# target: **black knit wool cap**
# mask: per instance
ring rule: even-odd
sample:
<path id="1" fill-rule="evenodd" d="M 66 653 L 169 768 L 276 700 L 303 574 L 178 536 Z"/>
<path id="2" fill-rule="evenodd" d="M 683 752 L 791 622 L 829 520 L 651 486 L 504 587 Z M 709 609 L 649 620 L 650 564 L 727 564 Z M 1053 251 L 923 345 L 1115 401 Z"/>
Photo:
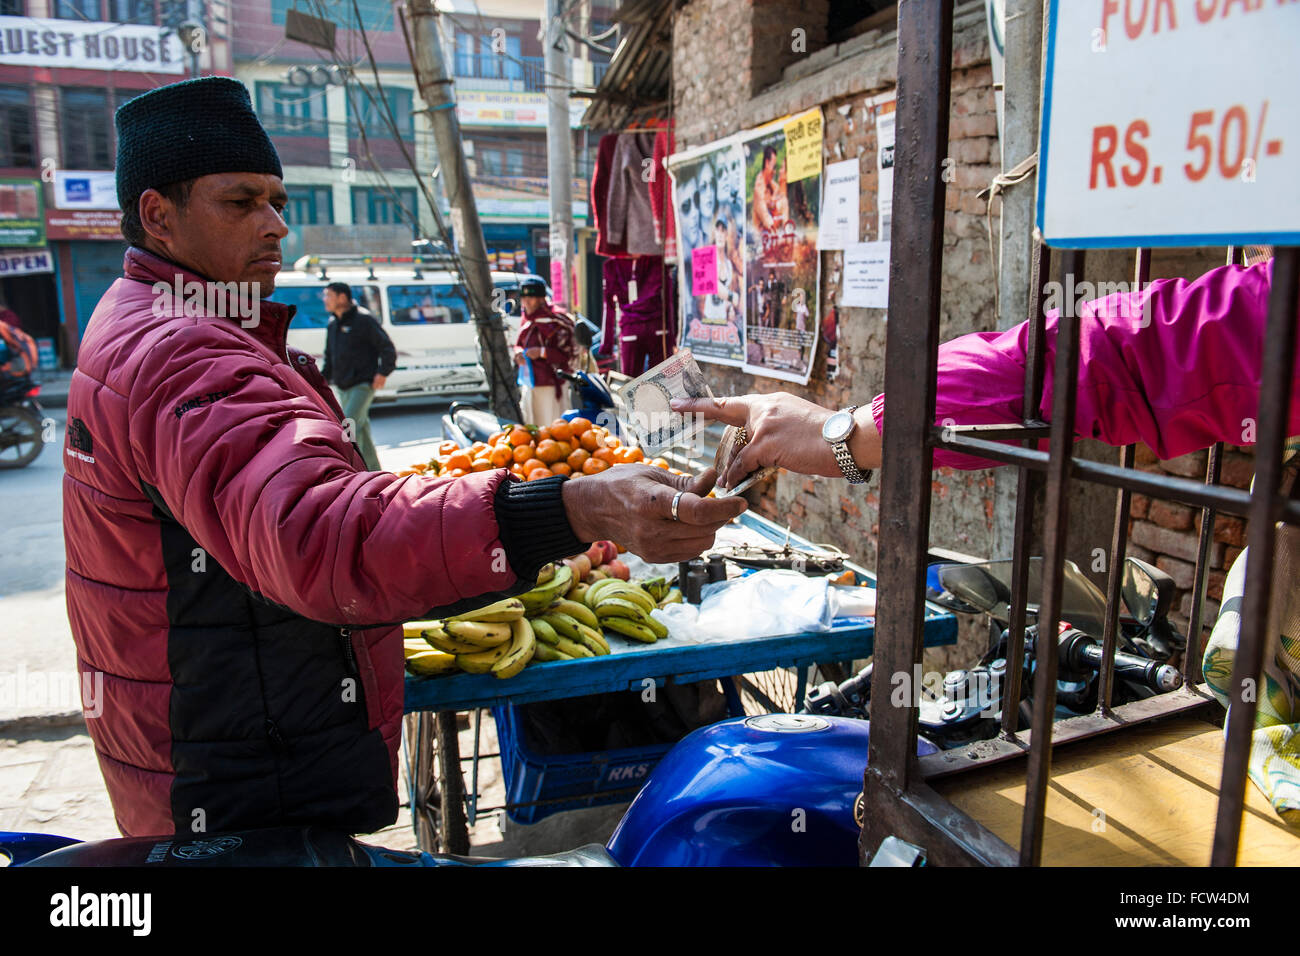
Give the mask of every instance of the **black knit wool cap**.
<path id="1" fill-rule="evenodd" d="M 282 167 L 273 143 L 254 112 L 247 89 L 240 81 L 228 77 L 210 76 L 188 80 L 157 88 L 128 101 L 115 112 L 118 143 L 116 170 L 117 195 L 121 210 L 130 209 L 144 191 L 214 173 L 235 172 L 271 174 L 283 178 Z"/>

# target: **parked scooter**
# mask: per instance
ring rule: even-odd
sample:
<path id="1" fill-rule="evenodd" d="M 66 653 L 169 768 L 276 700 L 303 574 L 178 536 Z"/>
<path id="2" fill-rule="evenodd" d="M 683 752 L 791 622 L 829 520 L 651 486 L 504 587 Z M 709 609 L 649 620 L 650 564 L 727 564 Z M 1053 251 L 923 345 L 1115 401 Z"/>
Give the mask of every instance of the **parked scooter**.
<path id="1" fill-rule="evenodd" d="M 557 369 L 557 375 L 572 385 L 574 407 L 564 412 L 562 417 L 568 421 L 580 416 L 610 429 L 614 435 L 622 435 L 617 417 L 613 395 L 609 385 L 601 375 L 584 372 L 570 373 Z M 458 401 L 453 403 L 442 419 L 443 436 L 467 446 L 477 441 L 485 441 L 503 428 L 504 424 L 496 415 L 473 404 Z M 541 426 L 550 423 L 533 423 Z"/>
<path id="2" fill-rule="evenodd" d="M 1018 708 L 1017 730 L 1031 727 L 1033 678 L 1040 632 L 1036 621 L 1038 605 L 1029 605 L 1019 701 L 1004 701 L 1007 678 L 1012 562 L 1006 560 L 974 564 L 942 564 L 929 568 L 927 599 L 957 613 L 985 614 L 994 627 L 992 645 L 974 668 L 954 670 L 921 693 L 919 721 L 921 734 L 944 750 L 999 734 L 1004 705 Z M 1175 592 L 1172 578 L 1147 563 L 1131 557 L 1125 563 L 1121 594 L 1130 615 L 1119 617 L 1113 702 L 1117 705 L 1179 688 L 1183 680 L 1174 662 L 1185 651 L 1185 641 L 1166 618 Z M 1057 718 L 1069 717 L 1092 712 L 1097 704 L 1106 597 L 1069 561 L 1063 575 L 1061 623 L 1058 632 Z M 870 666 L 841 684 L 823 683 L 805 697 L 805 712 L 866 718 L 873 672 Z M 1028 593 L 1041 593 L 1041 559 L 1031 559 Z"/>
<path id="3" fill-rule="evenodd" d="M 41 388 L 26 377 L 10 377 L 0 380 L 0 469 L 13 469 L 27 466 L 38 457 L 43 447 L 43 423 L 45 414 L 35 399 Z"/>

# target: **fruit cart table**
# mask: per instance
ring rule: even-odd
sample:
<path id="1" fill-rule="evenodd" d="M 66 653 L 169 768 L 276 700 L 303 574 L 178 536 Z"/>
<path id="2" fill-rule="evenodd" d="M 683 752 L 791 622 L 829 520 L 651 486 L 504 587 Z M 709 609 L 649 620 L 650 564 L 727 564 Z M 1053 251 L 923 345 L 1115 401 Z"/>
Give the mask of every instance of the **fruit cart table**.
<path id="1" fill-rule="evenodd" d="M 534 665 L 505 681 L 488 674 L 459 674 L 429 678 L 406 677 L 405 707 L 408 717 L 408 743 L 411 810 L 421 847 L 433 850 L 432 796 L 438 794 L 441 845 L 450 852 L 469 852 L 455 713 L 509 703 L 520 704 L 648 687 L 648 681 L 686 683 L 790 667 L 797 669 L 796 701 L 802 698 L 804 677 L 808 665 L 865 658 L 873 652 L 874 618 L 838 618 L 829 631 L 740 639 L 715 639 L 695 643 L 672 634 L 652 645 L 611 638 L 609 655 Z M 955 643 L 958 629 L 953 614 L 927 603 L 924 636 L 926 647 Z M 736 522 L 777 544 L 810 549 L 810 543 L 759 515 L 747 511 Z M 873 574 L 846 561 L 861 583 L 875 584 Z M 436 787 L 432 768 L 435 731 L 440 755 Z"/>

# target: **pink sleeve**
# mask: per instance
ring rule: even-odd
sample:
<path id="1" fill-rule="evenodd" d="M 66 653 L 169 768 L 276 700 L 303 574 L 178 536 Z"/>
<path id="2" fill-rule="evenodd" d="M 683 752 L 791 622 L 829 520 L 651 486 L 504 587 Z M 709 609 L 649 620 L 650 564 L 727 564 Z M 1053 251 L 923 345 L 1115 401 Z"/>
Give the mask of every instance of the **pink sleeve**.
<path id="1" fill-rule="evenodd" d="M 1081 339 L 1076 434 L 1116 445 L 1142 441 L 1164 460 L 1223 441 L 1233 444 L 1251 444 L 1258 407 L 1265 325 L 1272 270 L 1272 261 L 1250 267 L 1224 266 L 1193 280 L 1155 280 L 1143 292 L 1114 294 L 1079 305 Z M 966 335 L 939 347 L 936 424 L 989 424 L 1021 421 L 1028 322 L 1007 331 Z M 1049 420 L 1053 398 L 1050 373 L 1054 359 L 1058 309 L 1047 314 L 1045 357 L 1049 374 L 1038 414 Z M 994 467 L 998 463 L 936 449 L 934 465 L 966 468 Z M 1290 433 L 1300 432 L 1300 382 L 1298 378 L 1291 397 Z M 880 394 L 871 405 L 877 428 L 883 430 L 883 398 Z"/>

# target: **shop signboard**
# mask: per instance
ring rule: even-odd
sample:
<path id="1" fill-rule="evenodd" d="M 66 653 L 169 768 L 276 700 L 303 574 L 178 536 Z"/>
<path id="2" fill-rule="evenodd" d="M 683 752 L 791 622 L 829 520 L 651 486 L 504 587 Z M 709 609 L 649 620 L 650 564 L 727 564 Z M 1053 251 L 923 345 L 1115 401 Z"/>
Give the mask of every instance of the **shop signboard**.
<path id="1" fill-rule="evenodd" d="M 43 210 L 44 206 L 40 182 L 34 179 L 0 178 L 0 247 L 39 247 L 45 245 L 46 240 Z"/>

